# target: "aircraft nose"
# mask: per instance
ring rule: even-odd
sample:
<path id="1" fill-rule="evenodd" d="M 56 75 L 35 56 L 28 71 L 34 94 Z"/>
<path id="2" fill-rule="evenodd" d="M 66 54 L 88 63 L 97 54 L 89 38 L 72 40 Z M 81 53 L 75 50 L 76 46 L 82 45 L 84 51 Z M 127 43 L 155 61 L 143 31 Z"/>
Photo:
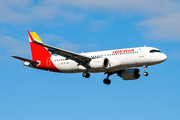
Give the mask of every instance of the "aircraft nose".
<path id="1" fill-rule="evenodd" d="M 166 55 L 162 53 L 160 57 L 163 63 L 167 58 L 167 56 Z"/>

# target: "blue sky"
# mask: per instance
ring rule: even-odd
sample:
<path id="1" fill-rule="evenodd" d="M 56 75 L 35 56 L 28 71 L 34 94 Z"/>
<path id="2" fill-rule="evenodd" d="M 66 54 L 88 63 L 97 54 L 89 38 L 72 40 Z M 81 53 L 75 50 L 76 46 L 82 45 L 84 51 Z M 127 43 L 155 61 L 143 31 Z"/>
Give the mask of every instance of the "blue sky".
<path id="1" fill-rule="evenodd" d="M 112 0 L 75 0 L 37 0 L 28 0 L 24 1 L 20 0 L 0 0 L 0 67 L 0 119 L 3 120 L 68 120 L 123 120 L 157 120 L 161 119 L 166 120 L 179 120 L 180 106 L 180 83 L 179 79 L 180 55 L 180 2 L 177 0 Z M 148 67 L 149 77 L 141 75 L 140 79 L 133 81 L 124 81 L 116 75 L 109 77 L 112 81 L 110 86 L 104 85 L 102 81 L 106 76 L 102 73 L 94 74 L 88 79 L 83 78 L 81 73 L 73 74 L 62 74 L 49 72 L 28 68 L 23 66 L 23 62 L 17 60 L 10 57 L 12 55 L 16 55 L 32 59 L 31 58 L 30 48 L 29 44 L 27 30 L 38 33 L 43 42 L 47 44 L 65 49 L 75 52 L 84 52 L 124 48 L 144 46 L 144 45 L 158 48 L 169 57 L 166 62 L 158 65 Z M 139 68 L 142 74 L 144 68 Z"/>

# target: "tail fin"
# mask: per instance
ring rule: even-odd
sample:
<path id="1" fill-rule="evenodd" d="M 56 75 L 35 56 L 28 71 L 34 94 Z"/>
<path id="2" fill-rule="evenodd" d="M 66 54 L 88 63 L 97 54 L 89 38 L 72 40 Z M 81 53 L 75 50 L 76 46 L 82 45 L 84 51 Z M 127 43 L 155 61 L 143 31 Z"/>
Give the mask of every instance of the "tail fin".
<path id="1" fill-rule="evenodd" d="M 33 61 L 41 61 L 42 62 L 47 60 L 47 58 L 51 57 L 51 55 L 49 51 L 44 47 L 37 44 L 31 41 L 35 41 L 34 40 L 38 42 L 43 43 L 39 37 L 36 32 L 31 32 L 31 33 L 28 31 L 30 43 L 32 58 Z"/>
<path id="2" fill-rule="evenodd" d="M 47 50 L 48 49 L 44 47 L 37 44 L 32 41 L 34 41 L 38 42 L 43 43 L 39 37 L 36 33 L 37 32 L 31 32 L 31 33 L 28 31 L 30 43 L 32 58 L 33 61 L 35 61 L 39 62 L 39 65 L 35 67 L 37 68 L 47 70 L 55 71 L 57 70 L 52 63 L 52 61 L 50 59 L 51 56 L 50 52 Z"/>
<path id="3" fill-rule="evenodd" d="M 37 34 L 34 32 L 31 33 L 28 31 L 30 43 L 32 58 L 32 60 L 37 62 L 39 63 L 36 67 L 36 68 L 55 72 L 60 72 L 57 68 L 53 63 L 51 59 L 51 55 L 49 51 L 47 50 L 48 49 L 42 46 L 37 44 L 38 43 L 32 42 L 34 41 L 38 42 L 43 43 Z"/>

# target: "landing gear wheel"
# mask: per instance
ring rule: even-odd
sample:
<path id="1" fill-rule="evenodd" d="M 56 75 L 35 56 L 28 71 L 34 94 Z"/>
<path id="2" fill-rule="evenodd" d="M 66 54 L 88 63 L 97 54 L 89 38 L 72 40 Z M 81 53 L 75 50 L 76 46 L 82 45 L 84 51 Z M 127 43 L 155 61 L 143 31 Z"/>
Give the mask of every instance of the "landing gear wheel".
<path id="1" fill-rule="evenodd" d="M 147 71 L 146 73 L 147 69 L 147 66 L 144 65 L 143 67 L 144 69 L 144 76 L 148 76 L 149 75 Z"/>
<path id="2" fill-rule="evenodd" d="M 90 77 L 90 74 L 85 72 L 83 72 L 82 76 L 88 78 Z"/>
<path id="3" fill-rule="evenodd" d="M 148 76 L 150 74 L 148 72 L 144 72 L 144 76 Z"/>
<path id="4" fill-rule="evenodd" d="M 103 83 L 109 85 L 111 82 L 111 80 L 110 80 L 106 78 L 106 79 L 103 80 Z"/>
<path id="5" fill-rule="evenodd" d="M 82 76 L 85 77 L 86 77 L 86 72 L 83 72 Z"/>
<path id="6" fill-rule="evenodd" d="M 86 78 L 89 78 L 90 77 L 90 73 L 87 73 Z"/>

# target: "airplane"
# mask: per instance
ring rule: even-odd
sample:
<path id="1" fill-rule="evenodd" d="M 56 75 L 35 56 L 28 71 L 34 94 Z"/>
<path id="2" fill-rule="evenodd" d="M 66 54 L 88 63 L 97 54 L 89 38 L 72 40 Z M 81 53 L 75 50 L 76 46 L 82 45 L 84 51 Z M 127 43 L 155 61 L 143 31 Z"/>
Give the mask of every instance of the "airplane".
<path id="1" fill-rule="evenodd" d="M 158 49 L 153 47 L 140 47 L 120 49 L 103 51 L 92 52 L 84 53 L 77 53 L 66 50 L 48 45 L 43 43 L 39 37 L 36 32 L 31 32 L 31 33 L 28 31 L 32 57 L 32 60 L 16 56 L 11 56 L 22 61 L 24 61 L 24 66 L 30 67 L 43 70 L 62 73 L 78 73 L 82 72 L 82 76 L 86 78 L 90 78 L 90 73 L 97 73 L 104 72 L 104 74 L 107 74 L 107 78 L 103 79 L 103 83 L 108 85 L 112 82 L 109 78 L 111 75 L 116 74 L 124 80 L 135 80 L 139 78 L 141 74 L 140 70 L 136 67 L 143 67 L 144 69 L 144 76 L 148 76 L 147 67 L 149 66 L 158 64 L 164 62 L 167 58 L 167 56 Z"/>

